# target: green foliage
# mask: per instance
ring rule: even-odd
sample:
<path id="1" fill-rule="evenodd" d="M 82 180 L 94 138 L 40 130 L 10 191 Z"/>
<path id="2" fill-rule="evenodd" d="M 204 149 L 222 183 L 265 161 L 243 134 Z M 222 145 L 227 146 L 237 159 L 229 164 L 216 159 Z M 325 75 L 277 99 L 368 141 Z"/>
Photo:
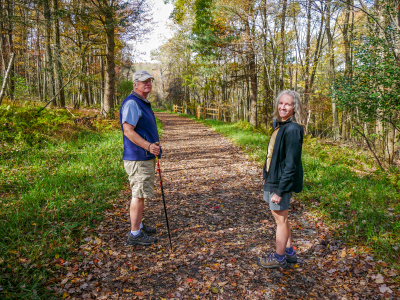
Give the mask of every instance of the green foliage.
<path id="1" fill-rule="evenodd" d="M 353 72 L 353 76 L 348 76 L 344 73 L 340 73 L 336 79 L 333 94 L 338 104 L 339 108 L 357 112 L 356 116 L 366 122 L 372 122 L 379 119 L 385 122 L 391 122 L 398 123 L 399 121 L 397 112 L 400 108 L 400 79 L 398 74 L 400 70 L 399 63 L 395 58 L 393 50 L 384 39 L 378 35 L 360 36 L 356 42 L 355 53 L 355 66 Z M 390 36 L 394 28 L 387 27 L 387 35 Z"/>
<path id="2" fill-rule="evenodd" d="M 34 146 L 38 146 L 55 139 L 54 132 L 59 132 L 66 128 L 68 125 L 72 125 L 71 115 L 65 110 L 45 110 L 38 114 L 37 115 L 38 108 L 27 103 L 27 105 L 23 107 L 13 107 L 9 105 L 4 106 L 0 106 L 0 140 L 4 141 L 7 145 Z"/>
<path id="3" fill-rule="evenodd" d="M 200 54 L 204 57 L 213 57 L 217 56 L 218 48 L 219 47 L 234 40 L 235 36 L 228 34 L 228 29 L 224 23 L 216 20 L 216 16 L 221 17 L 221 11 L 219 11 L 212 0 L 196 0 L 193 9 L 195 13 L 195 21 L 193 25 L 191 38 L 193 41 L 192 47 L 194 51 Z"/>
<path id="4" fill-rule="evenodd" d="M 121 98 L 123 99 L 131 93 L 133 89 L 133 82 L 130 80 L 123 80 L 118 84 L 117 89 L 117 91 Z"/>

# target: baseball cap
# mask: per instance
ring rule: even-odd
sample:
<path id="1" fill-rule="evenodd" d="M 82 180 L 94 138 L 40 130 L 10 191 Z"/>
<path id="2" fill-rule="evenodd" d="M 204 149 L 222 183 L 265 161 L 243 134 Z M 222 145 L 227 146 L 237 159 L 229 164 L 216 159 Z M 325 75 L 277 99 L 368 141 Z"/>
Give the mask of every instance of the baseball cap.
<path id="1" fill-rule="evenodd" d="M 141 71 L 136 71 L 133 75 L 133 82 L 142 81 L 144 81 L 150 78 L 154 80 L 154 76 L 153 78 L 148 72 L 144 70 L 139 70 Z"/>

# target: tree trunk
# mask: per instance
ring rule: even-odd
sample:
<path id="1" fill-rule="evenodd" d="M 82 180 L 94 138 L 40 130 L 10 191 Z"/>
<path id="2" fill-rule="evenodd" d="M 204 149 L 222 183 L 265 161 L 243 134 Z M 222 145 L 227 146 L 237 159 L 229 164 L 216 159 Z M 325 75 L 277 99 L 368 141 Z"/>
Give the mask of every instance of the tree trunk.
<path id="1" fill-rule="evenodd" d="M 1 62 L 1 66 L 2 66 L 0 75 L 1 75 L 2 78 L 4 78 L 6 71 L 5 53 L 5 38 L 3 32 L 4 34 L 4 19 L 3 10 L 4 12 L 3 2 L 4 1 L 0 0 L 0 42 Z"/>
<path id="2" fill-rule="evenodd" d="M 55 94 L 59 93 L 58 97 L 56 102 L 58 107 L 65 107 L 65 94 L 63 89 L 60 88 L 63 86 L 63 76 L 61 60 L 60 32 L 59 25 L 59 19 L 57 15 L 58 11 L 58 0 L 52 0 L 53 27 L 54 43 L 54 63 L 55 85 Z"/>
<path id="3" fill-rule="evenodd" d="M 8 25 L 8 32 L 9 52 L 11 56 L 11 53 L 14 53 L 13 40 L 13 26 L 11 17 L 13 16 L 12 6 L 11 8 L 10 0 L 7 0 L 7 5 Z M 12 60 L 10 55 L 10 60 L 12 63 L 10 67 L 9 74 L 10 78 L 8 95 L 10 100 L 13 100 L 15 96 L 15 77 L 14 79 L 15 73 L 15 68 L 14 59 Z"/>
<path id="4" fill-rule="evenodd" d="M 36 42 L 37 62 L 37 89 L 39 100 L 39 101 L 43 101 L 42 87 L 42 83 L 41 78 L 42 78 L 41 73 L 41 58 L 40 43 L 39 38 L 40 40 L 39 14 L 39 10 L 37 6 L 36 15 L 36 23 L 37 29 L 36 38 Z"/>
<path id="5" fill-rule="evenodd" d="M 11 70 L 13 65 L 14 65 L 14 60 L 15 56 L 14 53 L 11 53 L 10 55 L 10 59 L 8 67 L 6 71 L 5 76 L 3 79 L 2 87 L 0 91 L 0 106 L 1 104 L 5 90 L 7 85 L 7 81 L 10 75 Z"/>
<path id="6" fill-rule="evenodd" d="M 386 156 L 390 165 L 393 164 L 394 160 L 395 150 L 395 135 L 396 129 L 392 124 L 388 124 L 387 143 L 387 151 Z"/>
<path id="7" fill-rule="evenodd" d="M 114 107 L 114 103 L 113 99 L 115 91 L 115 63 L 114 58 L 115 53 L 114 30 L 114 26 L 112 16 L 107 16 L 105 25 L 106 37 L 106 63 L 105 82 L 104 101 L 104 105 L 101 111 L 103 116 L 109 116 L 110 113 L 112 113 Z"/>
<path id="8" fill-rule="evenodd" d="M 313 0 L 308 0 L 307 5 L 307 20 L 306 41 L 305 62 L 304 76 L 305 80 L 304 97 L 304 104 L 305 109 L 308 109 L 308 113 L 305 129 L 305 134 L 309 133 L 308 132 L 308 124 L 310 117 L 311 112 L 310 107 L 309 101 L 310 97 L 310 71 L 309 73 L 310 65 L 310 57 L 311 35 L 311 1 Z"/>
<path id="9" fill-rule="evenodd" d="M 249 25 L 250 20 L 246 20 L 245 26 L 248 37 L 248 44 L 247 57 L 249 69 L 250 89 L 250 124 L 257 128 L 257 79 L 256 60 L 256 56 L 254 51 L 252 34 L 250 28 L 250 23 Z"/>
<path id="10" fill-rule="evenodd" d="M 327 5 L 326 30 L 328 42 L 329 69 L 329 75 L 330 83 L 332 87 L 334 86 L 335 76 L 335 66 L 333 41 L 333 37 L 331 31 L 331 0 L 327 0 Z M 335 141 L 340 139 L 339 124 L 338 112 L 335 101 L 334 92 L 331 100 L 332 110 L 332 116 L 333 122 L 332 124 L 333 138 Z"/>
<path id="11" fill-rule="evenodd" d="M 46 65 L 45 69 L 47 81 L 48 95 L 48 99 L 52 99 L 55 93 L 54 92 L 54 82 L 53 65 L 51 47 L 51 14 L 50 10 L 49 1 L 47 0 L 43 0 L 43 4 L 45 23 L 45 45 L 46 61 Z"/>
<path id="12" fill-rule="evenodd" d="M 287 0 L 282 0 L 282 10 L 281 33 L 281 58 L 279 76 L 279 89 L 282 91 L 284 88 L 283 76 L 283 72 L 285 60 L 285 45 L 284 41 L 285 37 L 285 26 L 286 14 Z"/>

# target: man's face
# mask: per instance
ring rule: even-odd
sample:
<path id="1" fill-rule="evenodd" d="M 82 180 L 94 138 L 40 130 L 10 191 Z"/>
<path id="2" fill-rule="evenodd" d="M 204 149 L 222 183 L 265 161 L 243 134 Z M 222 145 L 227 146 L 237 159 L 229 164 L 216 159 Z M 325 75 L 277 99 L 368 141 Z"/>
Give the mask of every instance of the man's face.
<path id="1" fill-rule="evenodd" d="M 294 100 L 292 96 L 287 94 L 284 94 L 280 97 L 278 105 L 278 110 L 279 114 L 283 121 L 293 116 L 294 112 Z"/>
<path id="2" fill-rule="evenodd" d="M 152 79 L 150 78 L 144 81 L 139 81 L 135 83 L 135 89 L 134 87 L 135 92 L 136 92 L 141 95 L 146 94 L 146 95 L 150 93 L 152 89 Z"/>

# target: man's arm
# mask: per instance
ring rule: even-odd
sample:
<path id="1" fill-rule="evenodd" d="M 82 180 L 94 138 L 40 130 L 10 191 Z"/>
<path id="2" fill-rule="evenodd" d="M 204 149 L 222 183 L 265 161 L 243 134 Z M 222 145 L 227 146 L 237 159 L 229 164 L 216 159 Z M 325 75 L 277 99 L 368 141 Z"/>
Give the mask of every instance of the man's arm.
<path id="1" fill-rule="evenodd" d="M 160 153 L 160 147 L 153 143 L 153 144 L 145 140 L 135 131 L 135 127 L 129 123 L 125 122 L 126 123 L 123 123 L 124 134 L 130 141 L 146 150 L 155 155 L 159 155 Z"/>

